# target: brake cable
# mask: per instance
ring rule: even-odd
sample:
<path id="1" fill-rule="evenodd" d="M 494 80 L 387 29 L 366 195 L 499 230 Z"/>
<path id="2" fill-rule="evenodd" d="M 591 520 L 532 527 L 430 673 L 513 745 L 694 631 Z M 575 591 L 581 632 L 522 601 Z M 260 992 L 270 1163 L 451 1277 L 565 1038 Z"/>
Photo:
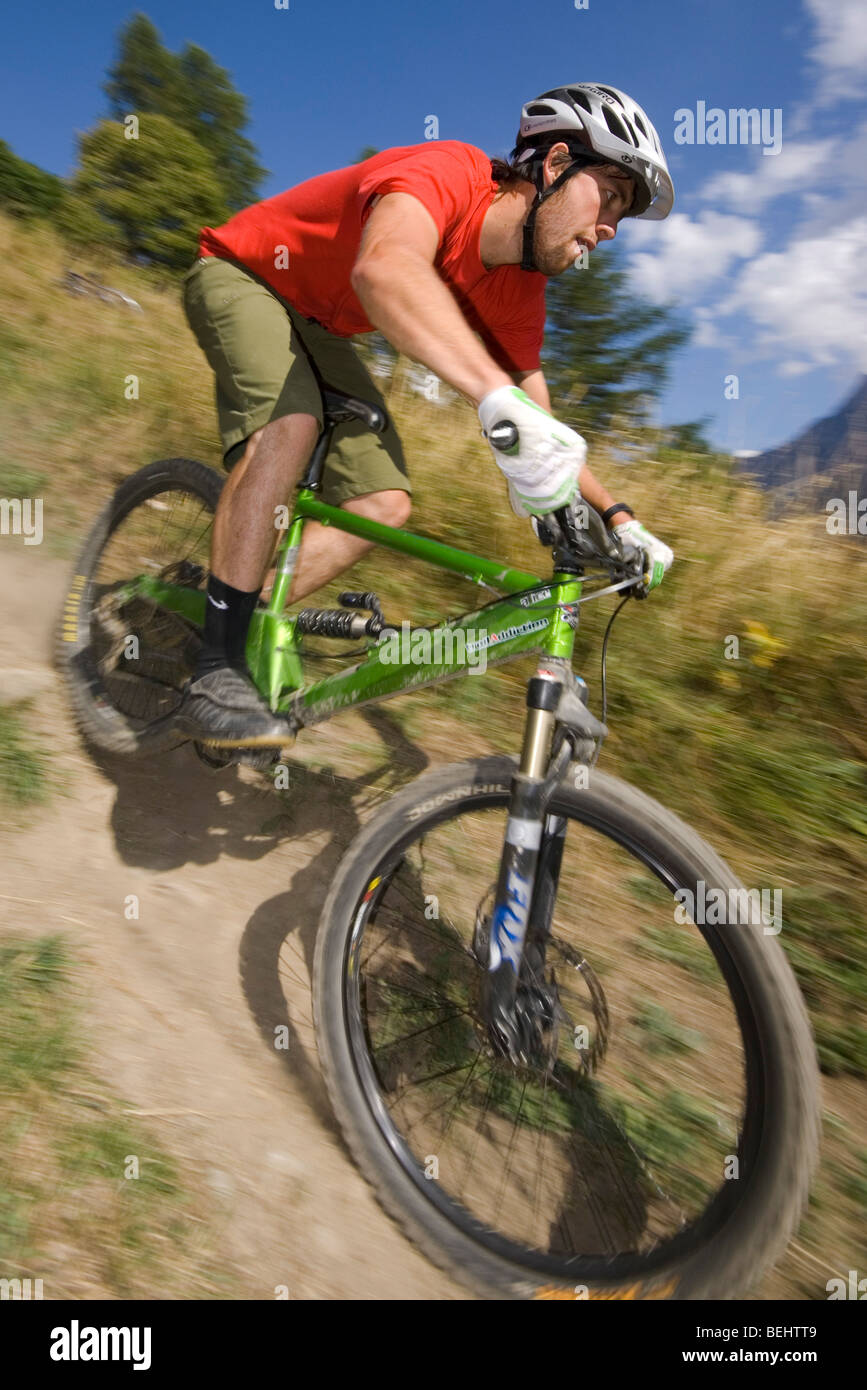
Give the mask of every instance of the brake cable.
<path id="1" fill-rule="evenodd" d="M 608 622 L 603 640 L 601 654 L 601 722 L 605 723 L 607 708 L 607 647 L 609 638 L 614 621 L 624 606 L 632 596 L 630 591 L 621 601 L 614 610 Z"/>

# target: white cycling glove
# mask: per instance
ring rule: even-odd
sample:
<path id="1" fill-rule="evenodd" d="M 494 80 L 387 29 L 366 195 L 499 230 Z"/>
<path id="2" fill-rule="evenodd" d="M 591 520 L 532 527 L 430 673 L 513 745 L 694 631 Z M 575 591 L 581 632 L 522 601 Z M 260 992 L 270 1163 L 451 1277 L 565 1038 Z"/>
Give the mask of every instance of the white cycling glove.
<path id="1" fill-rule="evenodd" d="M 664 543 L 650 533 L 638 520 L 632 518 L 612 528 L 612 532 L 621 542 L 625 542 L 644 552 L 645 560 L 645 578 L 644 591 L 648 592 L 660 584 L 665 573 L 670 567 L 674 558 L 673 551 Z"/>
<path id="2" fill-rule="evenodd" d="M 483 432 L 491 447 L 496 463 L 508 480 L 511 506 L 519 517 L 540 516 L 564 506 L 578 492 L 578 476 L 586 461 L 586 442 L 575 431 L 559 422 L 518 387 L 504 385 L 488 393 L 479 404 L 478 412 Z"/>

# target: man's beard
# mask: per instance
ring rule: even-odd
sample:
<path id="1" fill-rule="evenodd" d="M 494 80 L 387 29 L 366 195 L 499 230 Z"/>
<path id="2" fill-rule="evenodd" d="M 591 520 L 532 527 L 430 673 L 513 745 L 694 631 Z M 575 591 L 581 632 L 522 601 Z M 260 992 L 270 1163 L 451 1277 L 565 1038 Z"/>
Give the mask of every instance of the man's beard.
<path id="1" fill-rule="evenodd" d="M 574 265 L 576 258 L 572 258 L 564 264 L 564 257 L 562 253 L 558 254 L 552 251 L 541 251 L 534 245 L 533 254 L 534 262 L 538 271 L 549 278 L 554 278 L 564 273 Z M 534 244 L 536 239 L 534 231 Z"/>
<path id="2" fill-rule="evenodd" d="M 556 222 L 556 211 L 564 189 L 560 189 L 552 198 L 543 203 L 539 209 L 533 231 L 533 240 L 532 251 L 534 263 L 538 271 L 549 278 L 558 276 L 574 266 L 579 255 L 567 255 L 561 243 L 559 247 L 545 244 L 547 239 L 545 235 L 553 213 Z"/>

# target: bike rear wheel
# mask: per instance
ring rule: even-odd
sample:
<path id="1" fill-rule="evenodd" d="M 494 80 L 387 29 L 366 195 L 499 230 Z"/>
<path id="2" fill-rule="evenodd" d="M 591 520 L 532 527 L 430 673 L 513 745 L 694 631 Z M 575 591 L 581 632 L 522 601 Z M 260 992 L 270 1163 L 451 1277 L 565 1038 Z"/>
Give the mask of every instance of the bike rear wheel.
<path id="1" fill-rule="evenodd" d="M 199 462 L 172 458 L 146 466 L 123 482 L 93 525 L 81 550 L 65 602 L 57 643 L 57 661 L 66 681 L 74 716 L 83 733 L 100 749 L 134 755 L 161 751 L 185 741 L 171 727 L 171 717 L 180 702 L 182 688 L 192 673 L 200 641 L 200 629 L 183 617 L 139 596 L 127 600 L 122 587 L 142 574 L 174 580 L 194 589 L 206 588 L 212 523 L 225 478 Z"/>
<path id="2" fill-rule="evenodd" d="M 323 909 L 314 961 L 314 1014 L 321 1061 L 331 1100 L 351 1151 L 386 1209 L 433 1260 L 479 1291 L 496 1297 L 709 1299 L 738 1297 L 784 1249 L 804 1208 L 818 1145 L 818 1072 L 810 1028 L 797 986 L 778 942 L 760 923 L 697 926 L 674 918 L 675 891 L 740 891 L 739 881 L 700 838 L 648 797 L 594 769 L 589 789 L 560 784 L 548 812 L 567 819 L 566 845 L 547 960 L 558 1005 L 549 1050 L 534 1066 L 517 1070 L 491 1049 L 478 1012 L 484 918 L 502 844 L 514 761 L 503 756 L 447 767 L 416 780 L 367 825 L 345 858 Z"/>

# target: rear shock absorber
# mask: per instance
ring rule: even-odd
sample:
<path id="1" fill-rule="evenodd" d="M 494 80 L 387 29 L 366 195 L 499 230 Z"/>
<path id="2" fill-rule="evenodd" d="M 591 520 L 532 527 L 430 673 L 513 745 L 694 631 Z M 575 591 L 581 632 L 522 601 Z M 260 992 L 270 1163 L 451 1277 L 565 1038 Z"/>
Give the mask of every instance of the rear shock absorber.
<path id="1" fill-rule="evenodd" d="M 338 603 L 345 608 L 367 610 L 384 625 L 385 621 L 378 597 L 375 593 L 370 591 L 362 593 L 345 591 L 338 596 Z"/>
<path id="2" fill-rule="evenodd" d="M 359 593 L 346 591 L 340 594 L 338 600 L 342 607 L 338 609 L 304 609 L 295 618 L 296 633 L 352 640 L 357 640 L 365 636 L 378 637 L 386 625 L 385 620 L 377 595 L 371 592 Z M 347 609 L 363 610 L 371 614 L 368 619 Z"/>

